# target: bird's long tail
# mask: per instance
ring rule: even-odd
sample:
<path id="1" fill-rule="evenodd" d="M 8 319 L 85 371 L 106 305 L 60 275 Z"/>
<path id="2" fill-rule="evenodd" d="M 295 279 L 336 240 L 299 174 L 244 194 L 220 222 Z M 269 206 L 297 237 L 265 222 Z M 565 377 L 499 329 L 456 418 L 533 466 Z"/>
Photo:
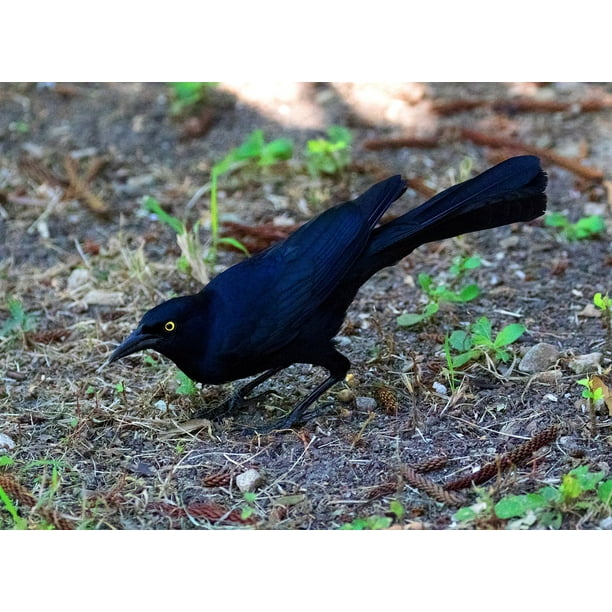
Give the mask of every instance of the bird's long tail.
<path id="1" fill-rule="evenodd" d="M 529 221 L 543 214 L 546 209 L 546 175 L 541 169 L 539 159 L 533 156 L 519 156 L 508 159 L 473 178 L 443 191 L 428 201 L 398 218 L 375 229 L 363 254 L 353 269 L 362 283 L 377 271 L 400 260 L 420 245 L 458 235 L 513 223 Z"/>

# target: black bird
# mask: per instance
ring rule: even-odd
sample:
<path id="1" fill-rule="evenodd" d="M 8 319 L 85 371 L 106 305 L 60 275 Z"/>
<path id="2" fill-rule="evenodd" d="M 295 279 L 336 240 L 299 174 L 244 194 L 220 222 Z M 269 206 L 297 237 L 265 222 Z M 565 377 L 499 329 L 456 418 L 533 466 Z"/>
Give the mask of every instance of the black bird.
<path id="1" fill-rule="evenodd" d="M 232 408 L 259 384 L 280 370 L 296 363 L 312 364 L 327 369 L 329 376 L 279 422 L 259 431 L 288 428 L 303 423 L 311 416 L 308 409 L 324 392 L 347 375 L 350 361 L 335 348 L 333 339 L 340 329 L 348 308 L 360 287 L 376 272 L 397 262 L 422 244 L 466 233 L 534 219 L 545 212 L 547 179 L 536 156 L 519 156 L 508 159 L 471 179 L 445 190 L 423 204 L 388 223 L 376 227 L 382 215 L 407 189 L 407 183 L 398 174 L 376 184 L 356 199 L 328 209 L 302 226 L 281 242 L 225 270 L 197 294 L 171 299 L 146 312 L 136 330 L 112 353 L 111 362 L 143 349 L 151 348 L 168 357 L 191 379 L 207 384 L 219 384 L 259 374 L 223 405 L 223 410 Z"/>

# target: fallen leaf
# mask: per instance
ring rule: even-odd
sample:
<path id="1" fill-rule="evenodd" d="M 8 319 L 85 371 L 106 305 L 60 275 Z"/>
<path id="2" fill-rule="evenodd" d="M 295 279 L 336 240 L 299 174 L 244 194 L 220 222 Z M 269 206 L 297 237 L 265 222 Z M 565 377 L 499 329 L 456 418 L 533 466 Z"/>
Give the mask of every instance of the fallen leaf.
<path id="1" fill-rule="evenodd" d="M 579 317 L 596 318 L 601 317 L 602 311 L 596 308 L 594 304 L 588 303 L 583 309 L 583 310 L 577 313 Z"/>
<path id="2" fill-rule="evenodd" d="M 168 439 L 173 437 L 178 434 L 190 433 L 205 428 L 210 430 L 212 423 L 209 419 L 192 419 L 181 423 L 174 428 L 164 433 L 161 437 L 163 439 Z"/>
<path id="3" fill-rule="evenodd" d="M 612 416 L 612 390 L 597 376 L 594 375 L 590 377 L 592 390 L 594 391 L 599 388 L 602 390 L 602 398 L 604 402 L 608 409 L 609 415 Z"/>

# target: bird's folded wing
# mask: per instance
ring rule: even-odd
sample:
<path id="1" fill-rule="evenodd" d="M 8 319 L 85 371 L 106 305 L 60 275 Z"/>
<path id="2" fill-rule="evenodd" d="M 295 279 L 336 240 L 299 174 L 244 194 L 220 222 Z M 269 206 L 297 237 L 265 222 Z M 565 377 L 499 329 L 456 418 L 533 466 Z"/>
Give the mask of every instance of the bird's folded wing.
<path id="1" fill-rule="evenodd" d="M 385 210 L 405 189 L 403 180 L 398 175 L 376 185 L 355 200 L 327 210 L 303 226 L 283 242 L 229 269 L 210 283 L 209 287 L 213 289 L 224 313 L 225 329 L 219 330 L 224 350 L 238 353 L 252 347 L 261 354 L 274 351 L 291 341 L 300 330 L 300 325 L 334 290 L 365 247 L 372 230 Z"/>

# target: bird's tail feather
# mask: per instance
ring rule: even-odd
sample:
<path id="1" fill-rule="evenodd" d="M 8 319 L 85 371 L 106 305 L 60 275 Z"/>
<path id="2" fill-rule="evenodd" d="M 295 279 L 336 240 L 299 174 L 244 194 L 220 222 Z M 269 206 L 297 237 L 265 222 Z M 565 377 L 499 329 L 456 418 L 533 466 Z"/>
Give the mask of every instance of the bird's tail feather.
<path id="1" fill-rule="evenodd" d="M 354 269 L 363 282 L 378 270 L 395 263 L 420 245 L 458 235 L 513 223 L 529 221 L 543 214 L 546 209 L 546 196 L 544 192 L 547 182 L 546 174 L 541 169 L 539 159 L 533 156 L 518 156 L 507 160 L 471 179 L 445 190 L 423 204 L 389 223 L 376 228 L 372 234 L 365 252 Z"/>

